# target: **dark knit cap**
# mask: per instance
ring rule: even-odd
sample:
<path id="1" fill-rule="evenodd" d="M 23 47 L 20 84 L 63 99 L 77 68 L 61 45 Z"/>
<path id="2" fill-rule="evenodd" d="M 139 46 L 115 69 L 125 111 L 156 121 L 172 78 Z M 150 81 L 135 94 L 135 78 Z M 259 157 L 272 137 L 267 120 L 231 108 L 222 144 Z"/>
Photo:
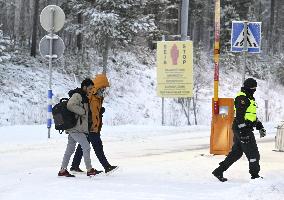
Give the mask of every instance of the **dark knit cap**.
<path id="1" fill-rule="evenodd" d="M 249 78 L 245 80 L 244 83 L 244 87 L 247 88 L 253 88 L 257 87 L 257 81 L 256 80 L 252 78 Z"/>

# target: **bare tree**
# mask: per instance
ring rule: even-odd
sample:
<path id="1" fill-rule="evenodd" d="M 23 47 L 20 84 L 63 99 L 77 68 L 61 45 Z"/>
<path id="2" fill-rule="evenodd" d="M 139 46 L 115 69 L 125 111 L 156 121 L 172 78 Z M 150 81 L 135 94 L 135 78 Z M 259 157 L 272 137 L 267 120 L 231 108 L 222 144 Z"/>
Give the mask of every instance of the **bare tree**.
<path id="1" fill-rule="evenodd" d="M 178 98 L 177 101 L 182 107 L 182 109 L 186 117 L 187 121 L 187 125 L 191 125 L 190 118 L 190 106 L 192 98 Z"/>

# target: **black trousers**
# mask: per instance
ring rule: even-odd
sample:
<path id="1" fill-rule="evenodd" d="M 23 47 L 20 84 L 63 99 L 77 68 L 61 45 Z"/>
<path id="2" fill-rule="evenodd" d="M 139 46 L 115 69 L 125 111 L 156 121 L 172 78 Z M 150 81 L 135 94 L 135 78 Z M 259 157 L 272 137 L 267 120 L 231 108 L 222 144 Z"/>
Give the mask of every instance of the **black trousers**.
<path id="1" fill-rule="evenodd" d="M 105 169 L 110 166 L 110 165 L 104 153 L 102 141 L 99 133 L 90 133 L 87 138 L 88 138 L 88 140 L 91 144 L 99 161 L 101 164 Z M 75 168 L 79 167 L 83 155 L 83 151 L 82 150 L 81 145 L 78 145 L 73 159 L 72 166 L 74 168 Z"/>
<path id="2" fill-rule="evenodd" d="M 249 162 L 249 173 L 253 176 L 258 175 L 258 174 L 260 170 L 259 159 L 260 161 L 260 156 L 256 142 L 255 137 L 252 131 L 248 130 L 245 134 L 250 136 L 250 139 L 248 143 L 242 143 L 240 139 L 240 131 L 238 130 L 233 130 L 234 134 L 234 143 L 231 151 L 225 159 L 224 161 L 219 164 L 219 169 L 223 171 L 226 171 L 231 165 L 242 157 L 243 153 L 245 154 Z"/>

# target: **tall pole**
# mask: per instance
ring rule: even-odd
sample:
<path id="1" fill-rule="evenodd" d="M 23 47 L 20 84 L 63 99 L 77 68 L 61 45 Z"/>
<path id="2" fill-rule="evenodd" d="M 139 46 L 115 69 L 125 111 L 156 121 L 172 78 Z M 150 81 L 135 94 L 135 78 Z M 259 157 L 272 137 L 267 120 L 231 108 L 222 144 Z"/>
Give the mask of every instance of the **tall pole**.
<path id="1" fill-rule="evenodd" d="M 164 97 L 162 97 L 162 126 L 166 125 L 165 124 L 164 119 Z M 165 41 L 165 35 L 162 35 L 162 41 Z"/>
<path id="2" fill-rule="evenodd" d="M 180 29 L 181 27 L 181 41 L 185 41 L 188 40 L 188 16 L 189 4 L 189 0 L 182 0 L 181 13 L 181 18 L 180 16 L 181 21 L 180 19 L 181 24 Z M 188 110 L 188 121 L 189 119 L 189 110 L 190 98 L 187 98 L 188 104 L 187 102 Z"/>
<path id="3" fill-rule="evenodd" d="M 247 58 L 247 53 L 248 49 L 247 44 L 247 39 L 248 35 L 247 37 L 248 29 L 248 21 L 244 21 L 244 46 L 243 50 L 244 54 L 244 62 L 242 76 L 242 83 L 244 83 L 245 79 L 246 67 L 247 69 L 246 65 L 247 61 L 246 62 Z"/>
<path id="4" fill-rule="evenodd" d="M 219 65 L 220 47 L 220 7 L 220 0 L 215 0 L 215 31 L 214 50 L 214 114 L 219 114 L 219 110 L 218 93 L 219 75 Z"/>
<path id="5" fill-rule="evenodd" d="M 268 112 L 268 99 L 266 99 L 265 102 L 265 121 L 268 122 L 269 121 Z"/>
<path id="6" fill-rule="evenodd" d="M 52 113 L 52 69 L 53 49 L 54 25 L 54 19 L 55 9 L 53 8 L 50 9 L 51 15 L 50 14 L 51 20 L 51 28 L 50 32 L 49 55 L 49 81 L 48 98 L 48 115 L 47 122 L 48 134 L 48 138 L 50 138 L 50 133 Z"/>
<path id="7" fill-rule="evenodd" d="M 181 17 L 181 41 L 185 41 L 187 40 L 188 26 L 188 12 L 189 4 L 189 0 L 182 0 Z"/>
<path id="8" fill-rule="evenodd" d="M 36 48 L 37 38 L 38 22 L 38 18 L 39 6 L 39 2 L 40 1 L 36 0 L 34 2 L 35 6 L 34 4 L 34 10 L 33 25 L 32 38 L 31 53 L 30 55 L 34 57 L 36 57 Z"/>

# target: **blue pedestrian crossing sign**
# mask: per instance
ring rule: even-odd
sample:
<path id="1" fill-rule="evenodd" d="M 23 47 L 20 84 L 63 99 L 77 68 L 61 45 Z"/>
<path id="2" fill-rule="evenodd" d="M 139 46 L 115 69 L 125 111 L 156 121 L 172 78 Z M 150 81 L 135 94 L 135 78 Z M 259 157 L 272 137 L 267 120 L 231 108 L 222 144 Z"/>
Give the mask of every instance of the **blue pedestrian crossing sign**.
<path id="1" fill-rule="evenodd" d="M 247 42 L 247 51 L 250 53 L 260 53 L 261 49 L 261 22 L 248 22 L 247 25 L 247 41 L 244 41 L 244 29 L 245 25 L 243 21 L 233 21 L 232 23 L 231 42 L 231 51 L 234 52 L 239 52 L 246 51 L 244 48 L 244 43 Z"/>

